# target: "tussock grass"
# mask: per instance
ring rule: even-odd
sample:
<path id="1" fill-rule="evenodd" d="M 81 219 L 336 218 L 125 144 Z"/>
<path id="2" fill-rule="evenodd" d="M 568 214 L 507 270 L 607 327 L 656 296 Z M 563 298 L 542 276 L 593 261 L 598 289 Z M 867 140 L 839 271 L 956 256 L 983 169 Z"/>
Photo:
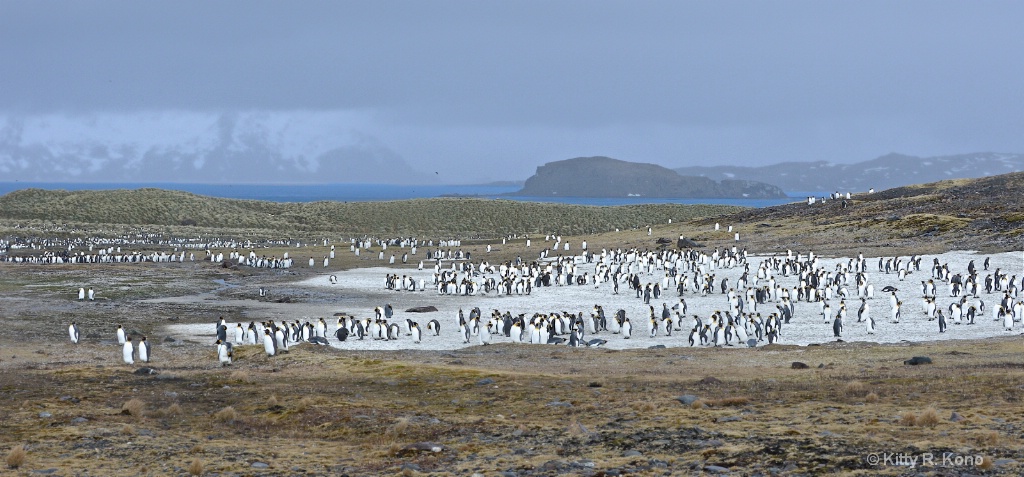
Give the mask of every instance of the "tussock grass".
<path id="1" fill-rule="evenodd" d="M 877 403 L 879 400 L 879 395 L 874 392 L 869 392 L 864 398 L 865 402 L 870 403 Z"/>
<path id="2" fill-rule="evenodd" d="M 190 475 L 195 476 L 201 476 L 204 472 L 204 464 L 199 458 L 195 458 L 189 465 L 187 470 Z"/>
<path id="3" fill-rule="evenodd" d="M 135 418 L 138 419 L 142 418 L 145 410 L 145 403 L 139 399 L 133 398 L 123 404 L 121 412 L 123 414 L 130 415 Z"/>
<path id="4" fill-rule="evenodd" d="M 905 412 L 901 417 L 899 423 L 901 426 L 908 427 L 912 427 L 917 425 L 917 420 L 918 418 L 916 414 L 912 412 Z"/>
<path id="5" fill-rule="evenodd" d="M 844 392 L 846 396 L 853 397 L 865 397 L 869 393 L 869 389 L 867 387 L 863 382 L 854 380 L 848 383 L 844 386 Z M 875 397 L 877 400 L 877 395 Z"/>
<path id="6" fill-rule="evenodd" d="M 739 207 L 716 205 L 655 204 L 603 207 L 482 199 L 446 198 L 375 202 L 337 202 L 285 203 L 205 197 L 185 192 L 145 188 L 136 190 L 87 191 L 53 191 L 37 189 L 24 189 L 0 197 L 0 218 L 20 220 L 59 220 L 68 222 L 166 226 L 192 232 L 199 228 L 224 228 L 288 230 L 293 231 L 328 231 L 404 235 L 433 235 L 495 237 L 518 233 L 574 235 L 640 227 L 723 214 L 744 209 Z"/>
<path id="7" fill-rule="evenodd" d="M 940 420 L 937 410 L 933 407 L 929 407 L 922 411 L 920 415 L 917 416 L 916 425 L 926 427 L 934 427 L 939 424 Z"/>
<path id="8" fill-rule="evenodd" d="M 13 469 L 17 469 L 24 465 L 27 458 L 27 453 L 23 445 L 17 445 L 10 450 L 5 461 L 8 467 Z"/>
<path id="9" fill-rule="evenodd" d="M 238 419 L 238 413 L 232 406 L 228 406 L 216 412 L 213 417 L 216 421 L 224 423 L 231 423 Z"/>

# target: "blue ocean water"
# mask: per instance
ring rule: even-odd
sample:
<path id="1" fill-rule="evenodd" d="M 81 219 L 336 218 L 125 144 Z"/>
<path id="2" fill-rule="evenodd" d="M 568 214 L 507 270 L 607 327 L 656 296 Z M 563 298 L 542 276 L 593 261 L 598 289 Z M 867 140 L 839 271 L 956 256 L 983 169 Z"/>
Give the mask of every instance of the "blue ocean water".
<path id="1" fill-rule="evenodd" d="M 220 184 L 168 183 L 54 183 L 32 182 L 0 182 L 0 195 L 27 188 L 35 188 L 51 190 L 104 190 L 154 188 L 183 191 L 206 196 L 251 200 L 261 200 L 277 202 L 351 201 L 380 201 L 438 197 L 448 195 L 464 195 L 495 199 L 605 206 L 659 203 L 696 204 L 719 204 L 752 207 L 765 207 L 803 200 L 797 195 L 781 199 L 697 199 L 626 197 L 618 198 L 548 197 L 522 197 L 501 195 L 519 190 L 517 186 L 461 185 L 401 185 L 379 184 L 313 184 L 291 185 Z"/>

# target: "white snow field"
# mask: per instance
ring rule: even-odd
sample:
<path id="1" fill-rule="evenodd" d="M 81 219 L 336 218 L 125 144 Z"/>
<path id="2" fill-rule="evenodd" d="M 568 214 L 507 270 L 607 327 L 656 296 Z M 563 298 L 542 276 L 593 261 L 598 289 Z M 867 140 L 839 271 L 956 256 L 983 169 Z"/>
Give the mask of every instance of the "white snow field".
<path id="1" fill-rule="evenodd" d="M 624 282 L 615 296 L 612 284 L 535 287 L 530 295 L 478 294 L 474 296 L 441 295 L 432 286 L 433 266 L 422 270 L 375 267 L 336 272 L 337 284 L 331 284 L 328 274 L 298 282 L 299 286 L 335 289 L 346 297 L 344 307 L 302 304 L 265 304 L 266 319 L 281 321 L 326 319 L 329 343 L 337 348 L 376 350 L 414 349 L 445 350 L 480 345 L 476 335 L 466 345 L 458 331 L 458 312 L 461 307 L 467 318 L 473 306 L 482 309 L 482 324 L 491 316 L 492 310 L 509 311 L 514 317 L 524 312 L 528 318 L 536 313 L 568 312 L 589 318 L 594 306 L 602 305 L 610 322 L 617 309 L 624 309 L 634 328 L 630 338 L 604 331 L 596 334 L 586 333 L 584 340 L 599 338 L 607 340 L 605 347 L 616 349 L 645 348 L 660 345 L 667 347 L 689 347 L 688 339 L 693 315 L 699 315 L 704 322 L 716 311 L 729 309 L 727 297 L 720 292 L 719 285 L 724 277 L 733 288 L 744 267 L 706 270 L 715 274 L 715 293 L 704 296 L 687 290 L 683 296 L 689 309 L 681 330 L 667 337 L 663 329 L 654 337 L 649 337 L 647 324 L 651 309 Z M 864 323 L 857 323 L 857 310 L 861 303 L 851 274 L 849 290 L 852 296 L 846 300 L 847 317 L 841 339 L 847 342 L 915 342 L 1020 335 L 1023 328 L 1018 320 L 1011 331 L 1006 331 L 1002 321 L 994 321 L 993 310 L 1004 296 L 1003 292 L 984 293 L 984 278 L 998 269 L 1009 277 L 1016 276 L 1016 288 L 1020 290 L 1024 260 L 1021 253 L 980 254 L 959 251 L 922 257 L 920 271 L 913 270 L 901 281 L 898 274 L 878 272 L 878 257 L 866 259 L 868 281 L 874 288 L 874 294 L 867 301 L 875 321 L 875 333 L 869 334 Z M 936 305 L 946 313 L 948 330 L 940 334 L 938 321 L 930 321 L 923 310 L 921 281 L 930 280 L 933 258 L 948 265 L 953 274 L 967 275 L 967 264 L 973 259 L 977 268 L 979 287 L 978 297 L 968 296 L 968 304 L 980 309 L 983 301 L 986 311 L 978 313 L 974 324 L 954 324 L 948 313 L 949 305 L 961 299 L 950 296 L 949 284 L 936 279 Z M 374 316 L 374 307 L 391 303 L 395 313 L 390 322 L 400 324 L 402 332 L 398 340 L 349 339 L 340 343 L 334 336 L 337 320 L 333 315 L 340 311 L 362 318 Z M 802 345 L 835 341 L 832 324 L 822 317 L 819 304 L 794 300 L 796 311 L 790 323 L 783 326 L 778 343 Z M 426 280 L 426 291 L 392 291 L 384 288 L 385 278 L 388 273 L 411 276 L 417 281 Z M 650 300 L 659 319 L 663 303 L 671 307 L 680 301 L 678 294 L 671 285 L 659 298 Z M 888 286 L 899 288 L 896 294 L 903 303 L 900 323 L 892 323 L 890 293 L 881 291 Z M 173 332 L 205 337 L 211 333 L 212 325 L 174 325 Z M 423 331 L 422 343 L 415 343 L 406 333 L 405 319 L 417 321 Z M 847 263 L 849 258 L 821 258 L 818 266 L 834 273 L 837 263 Z M 797 277 L 772 273 L 778 284 L 792 290 L 797 284 Z M 653 274 L 641 276 L 641 284 L 660 282 L 665 271 L 655 270 Z M 777 311 L 774 301 L 757 306 L 763 318 Z M 407 308 L 434 305 L 439 311 L 426 313 L 405 313 Z M 427 322 L 433 318 L 440 323 L 440 336 L 426 331 Z M 749 260 L 751 278 L 765 256 L 751 256 Z M 828 300 L 834 316 L 840 305 L 840 298 L 834 295 Z M 494 333 L 490 343 L 511 342 L 511 338 Z M 595 264 L 581 264 L 578 271 L 593 274 Z M 986 257 L 991 258 L 989 271 L 982 268 Z M 733 348 L 747 348 L 746 343 L 735 343 Z M 522 346 L 554 346 L 523 343 Z M 900 257 L 905 265 L 911 257 Z"/>

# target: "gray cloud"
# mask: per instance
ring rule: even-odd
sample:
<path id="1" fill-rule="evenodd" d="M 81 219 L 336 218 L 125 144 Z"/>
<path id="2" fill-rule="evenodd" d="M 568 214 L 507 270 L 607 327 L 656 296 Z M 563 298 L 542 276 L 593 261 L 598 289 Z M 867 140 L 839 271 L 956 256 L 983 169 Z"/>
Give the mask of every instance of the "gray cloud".
<path id="1" fill-rule="evenodd" d="M 167 111 L 165 124 L 142 121 L 150 131 L 180 128 L 188 115 L 254 114 L 294 118 L 297 111 L 313 117 L 349 117 L 340 134 L 374 138 L 421 171 L 444 171 L 451 180 L 522 179 L 543 162 L 581 155 L 605 155 L 672 166 L 733 163 L 760 164 L 789 160 L 860 161 L 892 151 L 924 155 L 990 150 L 1024 152 L 1024 97 L 1018 84 L 1024 70 L 1024 35 L 1018 26 L 1024 7 L 1020 2 L 867 1 L 603 2 L 581 1 L 445 2 L 0 2 L 0 115 L 34 125 L 42 117 L 66 116 L 70 122 L 121 115 L 122 122 Z M 117 138 L 84 124 L 65 124 L 65 134 Z M 277 131 L 298 138 L 315 135 L 293 130 Z M 140 132 L 124 130 L 124 144 Z"/>

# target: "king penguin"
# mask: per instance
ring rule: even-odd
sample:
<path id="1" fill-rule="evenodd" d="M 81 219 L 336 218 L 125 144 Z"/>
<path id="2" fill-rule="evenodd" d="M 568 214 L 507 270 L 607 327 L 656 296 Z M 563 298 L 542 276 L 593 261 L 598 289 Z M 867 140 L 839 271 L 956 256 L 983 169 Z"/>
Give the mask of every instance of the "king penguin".
<path id="1" fill-rule="evenodd" d="M 68 330 L 70 339 L 73 344 L 79 343 L 80 335 L 76 322 L 72 322 L 69 326 Z"/>
<path id="2" fill-rule="evenodd" d="M 837 314 L 833 322 L 833 330 L 835 338 L 840 338 L 843 327 L 842 318 L 841 314 Z"/>
<path id="3" fill-rule="evenodd" d="M 222 366 L 226 366 L 231 364 L 233 356 L 233 352 L 232 348 L 229 343 L 224 342 L 220 340 L 216 340 L 218 359 Z"/>
<path id="4" fill-rule="evenodd" d="M 124 362 L 129 365 L 134 365 L 134 356 L 135 352 L 133 344 L 130 336 L 125 338 L 125 341 L 123 345 L 122 352 Z"/>
<path id="5" fill-rule="evenodd" d="M 276 352 L 277 345 L 274 338 L 271 334 L 270 329 L 265 329 L 264 332 L 263 342 L 266 353 L 268 357 L 275 356 Z"/>
<path id="6" fill-rule="evenodd" d="M 116 335 L 118 340 L 118 344 L 123 345 L 126 343 L 126 335 L 124 330 L 121 324 L 118 324 L 116 332 Z"/>
<path id="7" fill-rule="evenodd" d="M 143 336 L 140 341 L 138 348 L 138 352 L 140 361 L 147 363 L 151 361 L 151 351 L 150 344 L 147 340 L 146 336 Z"/>

